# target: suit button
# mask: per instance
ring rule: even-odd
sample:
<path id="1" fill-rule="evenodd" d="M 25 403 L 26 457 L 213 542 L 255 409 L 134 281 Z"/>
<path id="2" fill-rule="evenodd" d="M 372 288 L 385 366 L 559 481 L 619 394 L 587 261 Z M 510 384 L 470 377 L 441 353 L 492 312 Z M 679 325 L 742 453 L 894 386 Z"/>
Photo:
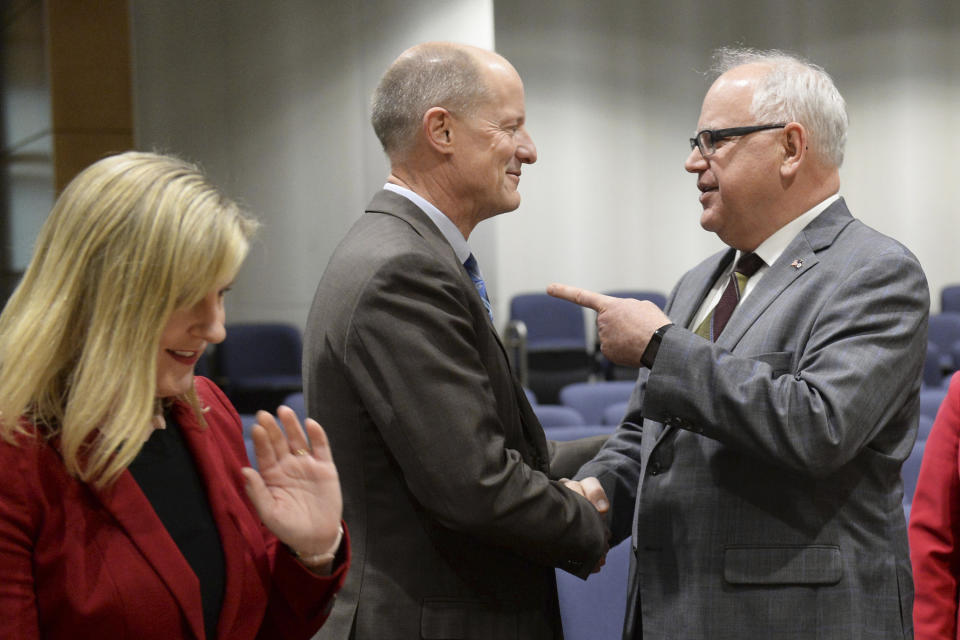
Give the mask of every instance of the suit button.
<path id="1" fill-rule="evenodd" d="M 655 461 L 649 466 L 651 475 L 657 475 L 659 472 L 661 467 L 659 461 Z"/>

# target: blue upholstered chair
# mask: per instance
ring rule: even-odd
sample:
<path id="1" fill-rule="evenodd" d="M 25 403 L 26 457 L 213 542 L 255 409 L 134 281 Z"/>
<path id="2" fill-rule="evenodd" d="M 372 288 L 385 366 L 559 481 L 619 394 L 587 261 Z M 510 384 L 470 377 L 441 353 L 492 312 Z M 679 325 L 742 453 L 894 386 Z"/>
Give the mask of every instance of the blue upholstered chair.
<path id="1" fill-rule="evenodd" d="M 656 304 L 659 308 L 663 309 L 666 304 L 666 295 L 660 292 L 653 291 L 631 290 L 617 290 L 606 292 L 606 295 L 621 298 L 631 298 L 639 300 L 648 300 Z"/>
<path id="2" fill-rule="evenodd" d="M 926 415 L 921 413 L 919 417 L 917 438 L 916 443 L 924 443 L 928 438 L 935 420 L 935 415 Z"/>
<path id="3" fill-rule="evenodd" d="M 609 550 L 605 564 L 599 573 L 592 575 L 585 581 L 561 570 L 556 570 L 559 602 L 565 640 L 617 640 L 621 639 L 626 607 L 626 596 L 631 552 L 631 540 L 627 539 Z"/>
<path id="4" fill-rule="evenodd" d="M 629 399 L 635 385 L 632 381 L 601 381 L 594 383 L 576 383 L 568 385 L 561 389 L 559 394 L 561 404 L 577 410 L 583 417 L 586 424 L 604 424 L 604 412 L 609 406 Z"/>
<path id="5" fill-rule="evenodd" d="M 532 390 L 540 402 L 550 404 L 557 402 L 557 395 L 561 387 L 572 382 L 587 380 L 592 372 L 592 357 L 587 345 L 586 324 L 583 311 L 579 306 L 541 293 L 515 295 L 510 301 L 510 320 L 505 332 L 515 340 L 522 340 L 524 344 L 518 351 L 526 361 L 514 364 L 520 373 L 523 384 Z"/>
<path id="6" fill-rule="evenodd" d="M 956 285 L 952 285 L 944 286 L 941 291 L 941 312 L 950 312 L 960 314 L 960 284 Z"/>
<path id="7" fill-rule="evenodd" d="M 946 373 L 954 371 L 960 368 L 960 362 L 955 362 L 952 353 L 953 346 L 960 340 L 960 313 L 945 312 L 931 315 L 929 319 L 928 332 L 928 341 L 936 344 L 940 352 L 941 369 Z"/>
<path id="8" fill-rule="evenodd" d="M 538 404 L 538 400 L 534 392 L 525 386 L 523 389 L 526 397 L 530 405 L 534 406 Z"/>
<path id="9" fill-rule="evenodd" d="M 604 410 L 603 415 L 602 423 L 608 425 L 619 426 L 622 422 L 627 410 L 629 404 L 629 400 L 615 403 L 609 406 Z"/>
<path id="10" fill-rule="evenodd" d="M 544 431 L 547 439 L 558 441 L 566 441 L 595 436 L 600 435 L 611 435 L 616 428 L 609 425 L 584 425 L 565 425 L 545 426 Z"/>
<path id="11" fill-rule="evenodd" d="M 945 383 L 941 385 L 925 387 L 921 388 L 919 396 L 920 408 L 920 415 L 934 419 L 948 391 L 948 387 Z"/>
<path id="12" fill-rule="evenodd" d="M 251 465 L 254 469 L 258 469 L 258 465 L 255 454 L 251 434 L 252 428 L 256 421 L 255 415 L 251 414 L 240 414 L 243 432 L 243 437 L 246 450 Z"/>
<path id="13" fill-rule="evenodd" d="M 574 409 L 560 405 L 550 404 L 537 404 L 532 407 L 543 428 L 565 426 L 581 426 L 585 424 L 583 417 Z"/>
<path id="14" fill-rule="evenodd" d="M 901 470 L 904 490 L 903 501 L 905 511 L 909 516 L 909 508 L 911 504 L 916 487 L 925 446 L 925 440 L 918 439 L 909 455 L 905 461 Z"/>
<path id="15" fill-rule="evenodd" d="M 305 400 L 304 395 L 301 391 L 296 393 L 290 394 L 283 399 L 283 404 L 284 404 L 292 409 L 302 423 L 306 419 L 307 415 L 305 407 Z"/>
<path id="16" fill-rule="evenodd" d="M 938 388 L 944 384 L 944 374 L 941 348 L 935 343 L 928 340 L 927 345 L 922 374 L 922 383 L 924 388 Z"/>
<path id="17" fill-rule="evenodd" d="M 228 325 L 226 338 L 217 348 L 214 354 L 218 379 L 227 394 L 241 413 L 254 413 L 257 409 L 274 410 L 285 396 L 302 390 L 301 373 L 302 338 L 299 329 L 291 325 L 274 323 L 259 324 L 240 324 Z"/>

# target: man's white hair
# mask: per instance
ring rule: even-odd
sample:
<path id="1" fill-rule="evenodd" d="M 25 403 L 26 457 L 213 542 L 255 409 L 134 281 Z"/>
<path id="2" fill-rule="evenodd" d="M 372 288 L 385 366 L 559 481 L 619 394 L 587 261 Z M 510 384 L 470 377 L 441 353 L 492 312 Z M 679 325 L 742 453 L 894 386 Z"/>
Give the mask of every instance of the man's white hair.
<path id="1" fill-rule="evenodd" d="M 759 50 L 748 48 L 724 48 L 715 51 L 712 71 L 718 76 L 734 68 L 747 64 L 760 64 L 769 67 L 770 72 L 757 83 L 751 108 L 752 114 L 759 124 L 798 122 L 806 128 L 810 138 L 810 146 L 825 161 L 831 163 L 838 168 L 842 165 L 848 124 L 845 101 L 837 89 L 830 75 L 821 67 L 795 55 L 777 50 Z"/>

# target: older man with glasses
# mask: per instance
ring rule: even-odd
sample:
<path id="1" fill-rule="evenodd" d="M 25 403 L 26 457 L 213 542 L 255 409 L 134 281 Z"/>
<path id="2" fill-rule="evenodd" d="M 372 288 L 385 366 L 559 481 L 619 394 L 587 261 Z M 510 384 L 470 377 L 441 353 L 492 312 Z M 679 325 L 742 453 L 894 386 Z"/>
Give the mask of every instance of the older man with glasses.
<path id="1" fill-rule="evenodd" d="M 580 490 L 589 497 L 609 496 L 613 543 L 633 534 L 634 555 L 624 639 L 826 638 L 843 640 L 912 638 L 911 610 L 913 591 L 902 500 L 901 466 L 916 438 L 919 390 L 929 307 L 928 285 L 917 259 L 903 246 L 852 217 L 839 191 L 847 121 L 844 101 L 822 68 L 778 51 L 720 50 L 718 76 L 706 95 L 685 169 L 697 177 L 702 228 L 717 234 L 729 248 L 705 260 L 681 278 L 663 311 L 648 302 L 618 299 L 563 285 L 552 285 L 549 292 L 596 310 L 602 350 L 613 362 L 643 367 L 625 421 L 596 457 L 579 471 Z"/>

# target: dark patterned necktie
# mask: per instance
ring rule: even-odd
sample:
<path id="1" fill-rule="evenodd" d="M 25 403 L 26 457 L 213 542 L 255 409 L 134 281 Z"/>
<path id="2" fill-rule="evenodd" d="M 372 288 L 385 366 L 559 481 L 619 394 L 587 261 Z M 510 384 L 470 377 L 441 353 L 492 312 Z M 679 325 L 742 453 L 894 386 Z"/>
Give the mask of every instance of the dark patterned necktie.
<path id="1" fill-rule="evenodd" d="M 483 302 L 484 306 L 492 323 L 493 321 L 492 307 L 487 294 L 485 283 L 480 274 L 479 268 L 476 260 L 471 252 L 464 264 L 464 265 L 474 284 Z"/>
<path id="2" fill-rule="evenodd" d="M 754 253 L 746 253 L 739 258 L 719 301 L 712 311 L 695 331 L 700 336 L 715 342 L 725 327 L 740 299 L 748 280 L 766 263 Z"/>

